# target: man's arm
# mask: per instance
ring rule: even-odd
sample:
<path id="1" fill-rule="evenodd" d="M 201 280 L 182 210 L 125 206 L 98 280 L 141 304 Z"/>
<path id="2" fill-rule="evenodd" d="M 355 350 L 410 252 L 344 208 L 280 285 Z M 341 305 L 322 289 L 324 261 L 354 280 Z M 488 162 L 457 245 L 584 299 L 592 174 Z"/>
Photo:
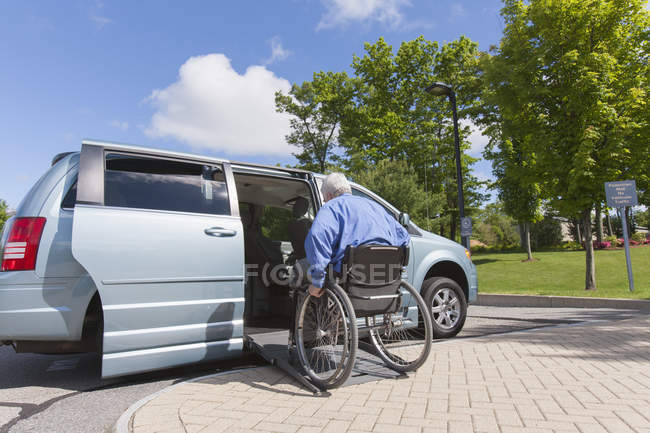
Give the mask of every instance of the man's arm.
<path id="1" fill-rule="evenodd" d="M 330 207 L 323 207 L 319 211 L 305 240 L 305 249 L 307 260 L 310 265 L 310 273 L 312 281 L 312 285 L 318 288 L 322 288 L 325 278 L 326 270 L 332 259 L 333 248 L 338 242 L 340 236 L 339 229 L 339 224 L 335 214 Z"/>

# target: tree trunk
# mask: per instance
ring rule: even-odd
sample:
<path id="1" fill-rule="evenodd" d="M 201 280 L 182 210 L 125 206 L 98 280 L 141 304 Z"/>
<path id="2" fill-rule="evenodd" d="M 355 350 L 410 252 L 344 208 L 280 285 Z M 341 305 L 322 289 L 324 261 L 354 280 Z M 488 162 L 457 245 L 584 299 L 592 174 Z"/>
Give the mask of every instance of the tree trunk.
<path id="1" fill-rule="evenodd" d="M 584 240 L 585 238 L 586 265 L 586 269 L 585 290 L 596 290 L 595 273 L 595 266 L 591 222 L 591 209 L 590 209 L 583 212 Z"/>
<path id="2" fill-rule="evenodd" d="M 610 215 L 609 211 L 607 211 L 606 216 L 607 226 L 608 232 L 608 236 L 613 236 L 614 233 L 612 227 Z"/>
<path id="3" fill-rule="evenodd" d="M 583 243 L 583 239 L 581 230 L 581 226 L 579 220 L 580 219 L 575 219 L 575 224 L 577 235 L 577 239 L 579 244 L 581 244 Z"/>
<path id="4" fill-rule="evenodd" d="M 527 261 L 531 261 L 533 260 L 531 247 L 530 236 L 530 223 L 528 222 L 523 222 L 522 224 L 523 232 L 522 241 L 522 245 L 525 249 L 527 254 Z"/>
<path id="5" fill-rule="evenodd" d="M 603 227 L 602 218 L 601 205 L 599 202 L 596 206 L 596 239 L 599 244 L 603 241 Z"/>

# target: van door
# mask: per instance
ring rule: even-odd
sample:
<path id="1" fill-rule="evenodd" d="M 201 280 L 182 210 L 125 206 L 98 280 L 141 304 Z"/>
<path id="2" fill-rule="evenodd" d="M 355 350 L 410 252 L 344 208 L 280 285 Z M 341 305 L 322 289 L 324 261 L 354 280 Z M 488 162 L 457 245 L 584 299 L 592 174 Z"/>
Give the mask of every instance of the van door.
<path id="1" fill-rule="evenodd" d="M 244 271 L 244 242 L 233 176 L 228 163 L 216 161 L 204 161 L 132 151 L 125 147 L 83 143 L 81 154 L 73 227 L 72 254 L 85 268 L 97 287 L 103 308 L 103 335 L 102 378 L 152 370 L 188 363 L 238 356 L 243 348 Z"/>

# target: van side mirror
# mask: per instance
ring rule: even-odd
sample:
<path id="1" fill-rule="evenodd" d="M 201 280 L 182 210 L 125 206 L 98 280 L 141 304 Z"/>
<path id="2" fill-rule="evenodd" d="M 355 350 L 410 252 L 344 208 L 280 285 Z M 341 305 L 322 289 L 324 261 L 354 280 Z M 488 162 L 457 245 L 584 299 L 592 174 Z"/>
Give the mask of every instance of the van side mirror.
<path id="1" fill-rule="evenodd" d="M 399 222 L 402 226 L 406 227 L 409 225 L 410 221 L 410 217 L 408 213 L 405 213 L 403 212 L 399 214 Z"/>

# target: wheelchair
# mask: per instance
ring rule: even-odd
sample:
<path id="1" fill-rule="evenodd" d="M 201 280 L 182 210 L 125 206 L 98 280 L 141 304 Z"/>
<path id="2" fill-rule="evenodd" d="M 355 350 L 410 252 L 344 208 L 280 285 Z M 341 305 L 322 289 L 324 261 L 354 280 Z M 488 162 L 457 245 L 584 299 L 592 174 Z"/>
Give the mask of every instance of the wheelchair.
<path id="1" fill-rule="evenodd" d="M 311 382 L 323 390 L 342 385 L 352 372 L 360 339 L 390 368 L 401 373 L 414 371 L 426 361 L 431 349 L 433 331 L 430 313 L 423 299 L 417 290 L 402 279 L 402 272 L 408 261 L 408 248 L 367 244 L 355 247 L 348 247 L 339 273 L 329 272 L 324 285 L 324 294 L 320 297 L 311 296 L 303 290 L 294 290 L 294 318 L 290 338 L 301 366 Z"/>

